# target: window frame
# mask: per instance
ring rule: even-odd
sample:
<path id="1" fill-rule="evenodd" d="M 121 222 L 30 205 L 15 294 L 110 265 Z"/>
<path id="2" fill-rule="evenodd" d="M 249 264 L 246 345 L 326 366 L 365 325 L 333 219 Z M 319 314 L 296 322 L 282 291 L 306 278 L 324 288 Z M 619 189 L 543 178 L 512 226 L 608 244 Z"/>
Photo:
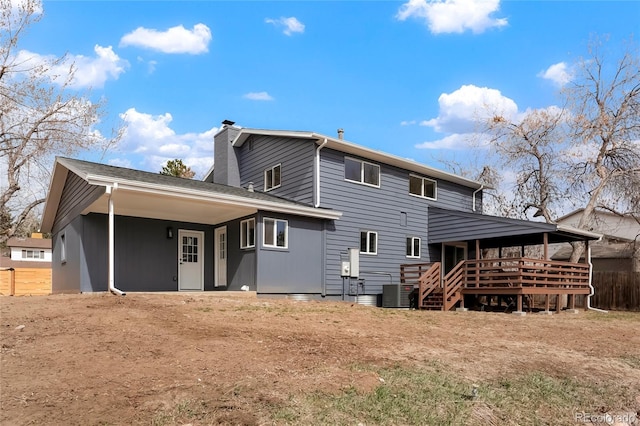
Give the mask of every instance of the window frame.
<path id="1" fill-rule="evenodd" d="M 346 181 L 377 188 L 380 188 L 381 182 L 381 165 L 351 157 L 345 156 L 344 159 L 344 180 Z M 347 161 L 351 161 L 356 162 L 360 164 L 360 180 L 355 180 L 347 178 L 346 172 L 347 168 Z M 369 183 L 365 181 L 365 164 L 375 167 L 377 170 L 377 184 Z"/>
<path id="2" fill-rule="evenodd" d="M 288 249 L 288 239 L 289 229 L 288 220 L 275 218 L 265 217 L 262 222 L 263 232 L 263 238 L 262 243 L 264 248 L 279 249 Z M 277 225 L 279 222 L 284 223 L 284 245 L 278 245 L 278 227 Z M 272 238 L 273 244 L 267 244 L 267 221 L 273 221 L 273 233 Z"/>
<path id="3" fill-rule="evenodd" d="M 26 260 L 30 259 L 33 260 L 44 260 L 45 258 L 45 254 L 44 250 L 28 249 L 22 249 L 21 252 L 21 259 Z M 28 255 L 31 254 L 31 256 Z"/>
<path id="4" fill-rule="evenodd" d="M 408 250 L 405 251 L 406 257 L 407 258 L 411 258 L 415 259 L 417 258 L 421 258 L 421 238 L 419 237 L 411 236 L 407 236 L 406 239 L 406 249 L 412 248 L 411 249 L 411 253 L 407 253 Z M 415 243 L 416 239 L 418 243 L 418 252 L 416 255 L 415 250 Z M 411 241 L 411 245 L 409 247 L 409 241 Z"/>
<path id="5" fill-rule="evenodd" d="M 378 253 L 377 249 L 379 240 L 377 231 L 365 230 L 360 230 L 360 254 L 369 255 L 377 255 Z M 370 235 L 375 235 L 375 249 L 373 252 L 369 251 L 371 243 Z M 364 233 L 366 233 L 366 251 L 362 251 L 362 242 Z"/>
<path id="6" fill-rule="evenodd" d="M 66 232 L 62 232 L 60 235 L 60 260 L 61 264 L 65 264 L 67 261 L 67 255 L 66 236 Z"/>
<path id="7" fill-rule="evenodd" d="M 251 218 L 240 221 L 240 249 L 250 249 L 255 248 L 256 233 L 256 229 L 255 218 Z M 251 242 L 250 240 L 249 225 L 251 222 L 253 225 L 253 238 Z"/>
<path id="8" fill-rule="evenodd" d="M 265 169 L 264 174 L 264 191 L 267 192 L 277 188 L 281 187 L 282 181 L 282 164 L 280 163 L 270 167 L 272 168 Z M 278 177 L 279 175 L 279 180 L 277 185 L 273 185 L 274 182 L 275 170 L 279 169 Z M 271 179 L 267 178 L 269 172 L 271 172 Z M 270 186 L 267 186 L 269 182 Z"/>
<path id="9" fill-rule="evenodd" d="M 436 180 L 414 174 L 409 174 L 409 195 L 430 200 L 437 200 L 437 182 Z M 411 178 L 416 178 L 421 180 L 421 194 L 416 194 L 411 191 Z M 425 182 L 429 182 L 433 184 L 433 197 L 426 196 L 424 191 L 425 187 Z"/>

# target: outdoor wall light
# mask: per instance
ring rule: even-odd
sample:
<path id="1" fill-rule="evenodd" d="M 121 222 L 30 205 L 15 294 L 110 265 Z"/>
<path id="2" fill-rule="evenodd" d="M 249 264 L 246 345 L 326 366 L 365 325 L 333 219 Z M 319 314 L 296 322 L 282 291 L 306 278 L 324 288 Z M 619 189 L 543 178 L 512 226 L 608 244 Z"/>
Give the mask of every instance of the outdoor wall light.
<path id="1" fill-rule="evenodd" d="M 173 228 L 171 227 L 167 227 L 166 230 L 166 235 L 167 239 L 172 239 L 173 237 Z"/>

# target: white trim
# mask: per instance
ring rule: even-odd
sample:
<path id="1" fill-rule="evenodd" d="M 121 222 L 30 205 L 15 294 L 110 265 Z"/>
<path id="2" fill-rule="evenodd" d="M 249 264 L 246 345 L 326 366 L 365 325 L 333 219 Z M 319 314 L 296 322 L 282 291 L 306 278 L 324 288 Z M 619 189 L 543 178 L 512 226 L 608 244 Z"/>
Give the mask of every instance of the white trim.
<path id="1" fill-rule="evenodd" d="M 248 219 L 242 220 L 240 223 L 240 249 L 250 249 L 255 248 L 256 232 L 256 227 L 255 218 L 250 218 Z M 248 242 L 248 238 L 243 238 L 243 225 L 249 223 L 253 221 L 253 231 L 254 229 L 253 238 L 253 244 L 251 244 L 243 245 L 246 239 Z M 248 237 L 248 227 L 245 231 L 245 237 Z"/>
<path id="2" fill-rule="evenodd" d="M 378 254 L 377 250 L 379 242 L 378 233 L 377 231 L 365 230 L 361 230 L 360 233 L 359 238 L 360 254 L 369 255 L 376 255 Z M 375 234 L 375 251 L 373 252 L 366 251 L 362 251 L 362 244 L 361 246 L 362 238 L 362 233 L 367 233 L 366 242 L 366 249 L 369 250 L 370 240 L 370 236 L 371 234 Z"/>
<path id="3" fill-rule="evenodd" d="M 269 168 L 265 169 L 264 172 L 264 192 L 268 192 L 277 188 L 281 187 L 282 179 L 282 168 L 281 163 L 279 163 Z M 281 169 L 280 170 L 279 175 L 279 181 L 278 185 L 274 185 L 269 188 L 267 188 L 267 172 L 271 171 L 271 182 L 269 183 L 273 183 L 275 174 L 275 169 L 277 168 Z"/>
<path id="4" fill-rule="evenodd" d="M 263 246 L 267 248 L 284 249 L 288 249 L 288 239 L 289 229 L 288 220 L 275 218 L 265 217 L 262 224 L 263 232 L 263 238 L 262 242 Z M 277 245 L 277 222 L 284 222 L 285 224 L 284 246 Z M 273 233 L 273 244 L 266 244 L 266 226 L 265 222 L 268 220 L 272 221 L 274 222 Z"/>
<path id="5" fill-rule="evenodd" d="M 344 180 L 350 182 L 356 183 L 376 188 L 380 188 L 381 182 L 381 169 L 380 165 L 363 160 L 347 156 L 344 156 Z M 353 180 L 346 177 L 346 164 L 347 160 L 349 160 L 360 163 L 360 181 Z M 364 165 L 366 164 L 377 167 L 378 172 L 378 185 L 365 182 L 365 170 Z"/>
<path id="6" fill-rule="evenodd" d="M 214 232 L 214 287 L 222 287 L 228 285 L 228 262 L 229 244 L 228 239 L 227 226 L 223 226 L 215 229 Z M 226 252 L 225 255 L 225 263 L 226 269 L 225 274 L 225 278 L 227 278 L 225 283 L 220 283 L 219 274 L 219 253 L 220 249 L 219 242 L 219 236 L 223 231 L 225 235 Z"/>
<path id="7" fill-rule="evenodd" d="M 406 254 L 406 246 L 405 248 L 405 252 L 406 258 L 418 259 L 421 258 L 422 245 L 421 244 L 421 239 L 420 237 L 410 236 L 406 236 L 405 243 L 405 247 L 406 245 L 406 240 L 411 239 L 411 252 L 413 253 L 414 244 L 414 240 L 418 239 L 418 253 L 416 256 L 415 254 L 409 255 Z"/>
<path id="8" fill-rule="evenodd" d="M 177 239 L 178 245 L 178 291 L 204 291 L 204 284 L 205 244 L 205 233 L 202 231 L 186 229 L 181 229 L 179 228 L 177 233 L 178 237 Z M 181 267 L 180 267 L 182 260 L 182 233 L 184 232 L 191 233 L 199 235 L 198 252 L 197 254 L 198 256 L 200 267 L 200 284 L 199 289 L 189 289 L 183 290 L 181 287 L 182 283 L 181 276 Z"/>
<path id="9" fill-rule="evenodd" d="M 437 181 L 433 179 L 418 175 L 410 173 L 409 176 L 409 188 L 408 193 L 412 196 L 430 200 L 437 201 L 437 190 L 438 188 Z M 421 179 L 421 189 L 422 195 L 411 193 L 411 177 Z M 427 181 L 432 182 L 434 187 L 434 197 L 431 197 L 424 195 L 424 182 Z"/>

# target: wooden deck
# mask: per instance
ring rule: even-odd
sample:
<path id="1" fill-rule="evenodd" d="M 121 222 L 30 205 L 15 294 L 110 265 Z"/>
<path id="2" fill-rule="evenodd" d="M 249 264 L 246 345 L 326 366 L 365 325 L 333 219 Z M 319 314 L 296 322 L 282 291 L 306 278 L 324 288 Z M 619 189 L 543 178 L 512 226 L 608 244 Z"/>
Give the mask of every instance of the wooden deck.
<path id="1" fill-rule="evenodd" d="M 518 312 L 522 310 L 522 296 L 546 295 L 545 309 L 549 310 L 549 299 L 553 294 L 557 297 L 564 295 L 569 296 L 569 304 L 572 308 L 576 295 L 586 295 L 590 293 L 589 280 L 589 268 L 587 264 L 535 259 L 520 257 L 510 258 L 470 260 L 462 261 L 443 277 L 440 262 L 424 264 L 409 264 L 401 265 L 401 282 L 414 284 L 418 295 L 417 308 L 449 310 L 458 305 L 464 307 L 464 295 L 487 296 L 516 296 Z"/>

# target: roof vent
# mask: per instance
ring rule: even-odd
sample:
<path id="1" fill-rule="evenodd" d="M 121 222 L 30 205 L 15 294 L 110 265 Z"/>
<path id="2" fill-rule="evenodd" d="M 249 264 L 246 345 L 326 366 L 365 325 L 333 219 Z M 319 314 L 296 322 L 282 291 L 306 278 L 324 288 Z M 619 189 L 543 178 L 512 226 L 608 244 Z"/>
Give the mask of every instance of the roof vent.
<path id="1" fill-rule="evenodd" d="M 344 130 L 341 128 L 340 127 L 337 131 L 338 135 L 338 138 L 341 140 L 345 139 L 344 138 Z"/>
<path id="2" fill-rule="evenodd" d="M 228 120 L 224 120 L 222 123 L 223 127 L 232 126 L 236 123 L 234 121 Z"/>
<path id="3" fill-rule="evenodd" d="M 248 185 L 247 190 L 250 192 L 254 192 L 254 186 L 253 182 L 249 182 Z"/>

